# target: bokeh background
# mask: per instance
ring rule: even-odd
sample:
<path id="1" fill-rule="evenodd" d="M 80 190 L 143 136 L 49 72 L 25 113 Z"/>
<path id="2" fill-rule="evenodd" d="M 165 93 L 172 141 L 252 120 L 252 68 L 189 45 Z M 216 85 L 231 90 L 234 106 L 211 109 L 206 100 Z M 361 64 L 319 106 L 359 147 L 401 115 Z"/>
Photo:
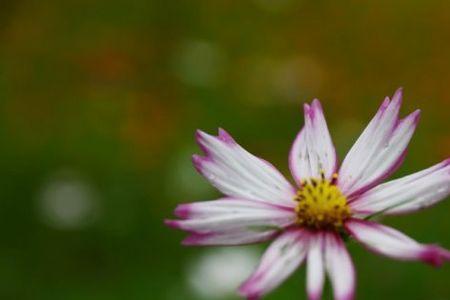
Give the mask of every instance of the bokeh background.
<path id="1" fill-rule="evenodd" d="M 418 107 L 423 110 L 422 121 L 413 140 L 405 165 L 396 173 L 397 177 L 444 160 L 450 153 L 449 105 L 450 63 L 450 3 L 446 1 L 334 1 L 256 0 L 242 1 L 70 0 L 62 1 L 4 0 L 0 5 L 0 299 L 169 299 L 236 299 L 233 289 L 254 267 L 264 246 L 217 248 L 186 248 L 179 245 L 184 234 L 165 227 L 163 223 L 177 203 L 213 199 L 219 196 L 191 167 L 190 155 L 199 151 L 192 136 L 198 127 L 214 134 L 220 125 L 230 131 L 244 147 L 274 163 L 288 176 L 287 155 L 292 140 L 302 124 L 301 104 L 316 97 L 322 100 L 334 140 L 341 158 L 374 113 L 384 96 L 391 95 L 399 85 L 405 88 L 404 114 Z M 356 244 L 349 245 L 358 273 L 357 299 L 450 299 L 450 265 L 437 270 L 417 263 L 394 262 L 368 253 Z M 448 201 L 434 208 L 414 215 L 384 220 L 423 242 L 437 242 L 450 248 L 450 205 Z M 300 270 L 266 299 L 305 299 L 304 270 Z M 332 299 L 328 286 L 323 299 Z"/>

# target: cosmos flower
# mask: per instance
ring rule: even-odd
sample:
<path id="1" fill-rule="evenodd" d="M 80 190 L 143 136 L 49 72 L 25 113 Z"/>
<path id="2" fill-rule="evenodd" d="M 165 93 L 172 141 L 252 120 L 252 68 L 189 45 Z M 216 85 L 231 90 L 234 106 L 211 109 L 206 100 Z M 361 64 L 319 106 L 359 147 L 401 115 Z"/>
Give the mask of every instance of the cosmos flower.
<path id="1" fill-rule="evenodd" d="M 205 156 L 193 155 L 195 168 L 213 185 L 225 195 L 222 199 L 178 205 L 175 213 L 181 220 L 166 220 L 167 225 L 190 232 L 189 236 L 182 243 L 186 245 L 239 245 L 273 240 L 253 274 L 239 287 L 239 293 L 249 299 L 258 299 L 278 286 L 304 262 L 307 266 L 307 293 L 310 300 L 321 299 L 326 273 L 330 279 L 336 300 L 354 299 L 355 283 L 355 271 L 342 237 L 350 236 L 373 252 L 399 260 L 420 261 L 437 266 L 450 259 L 450 252 L 436 245 L 421 244 L 395 229 L 369 220 L 373 215 L 394 215 L 411 213 L 433 205 L 450 194 L 450 158 L 425 170 L 382 184 L 402 163 L 409 143 L 419 119 L 420 111 L 416 111 L 400 120 L 399 114 L 402 98 L 402 90 L 398 89 L 392 99 L 386 98 L 374 117 L 357 140 L 339 167 L 336 152 L 331 139 L 320 102 L 316 100 L 304 106 L 304 126 L 295 139 L 289 155 L 289 166 L 296 185 L 291 185 L 280 172 L 269 163 L 247 152 L 226 132 L 220 128 L 218 136 L 211 136 L 201 131 L 197 131 L 197 140 Z"/>

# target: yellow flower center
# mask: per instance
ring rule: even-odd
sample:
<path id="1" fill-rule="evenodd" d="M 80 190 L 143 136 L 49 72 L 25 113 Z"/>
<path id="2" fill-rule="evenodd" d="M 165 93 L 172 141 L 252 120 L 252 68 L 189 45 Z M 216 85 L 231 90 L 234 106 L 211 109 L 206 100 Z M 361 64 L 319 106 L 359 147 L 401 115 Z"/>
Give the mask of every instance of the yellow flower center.
<path id="1" fill-rule="evenodd" d="M 322 171 L 320 179 L 314 178 L 301 181 L 301 187 L 298 191 L 294 199 L 298 203 L 295 209 L 297 216 L 297 222 L 299 225 L 317 229 L 322 229 L 326 228 L 333 229 L 339 229 L 345 220 L 350 217 L 351 211 L 346 198 L 342 193 L 336 183 L 338 175 L 334 174 L 331 181 L 326 179 Z"/>

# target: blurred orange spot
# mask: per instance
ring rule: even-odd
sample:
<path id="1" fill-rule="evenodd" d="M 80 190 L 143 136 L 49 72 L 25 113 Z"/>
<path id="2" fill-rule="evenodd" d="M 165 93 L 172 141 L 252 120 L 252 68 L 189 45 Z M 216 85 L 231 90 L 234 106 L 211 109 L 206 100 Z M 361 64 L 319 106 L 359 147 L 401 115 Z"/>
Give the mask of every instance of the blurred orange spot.
<path id="1" fill-rule="evenodd" d="M 168 148 L 170 142 L 174 136 L 177 125 L 177 111 L 172 107 L 159 101 L 154 101 L 150 95 L 146 95 L 137 99 L 129 101 L 128 107 L 125 113 L 125 120 L 121 131 L 121 135 L 130 146 L 133 155 L 135 155 L 139 166 L 144 167 L 155 164 Z"/>
<path id="2" fill-rule="evenodd" d="M 122 50 L 109 47 L 99 47 L 101 48 L 94 49 L 90 52 L 87 52 L 75 59 L 80 64 L 83 71 L 84 71 L 95 80 L 108 81 L 115 81 L 129 78 L 134 74 L 135 68 L 130 54 Z"/>

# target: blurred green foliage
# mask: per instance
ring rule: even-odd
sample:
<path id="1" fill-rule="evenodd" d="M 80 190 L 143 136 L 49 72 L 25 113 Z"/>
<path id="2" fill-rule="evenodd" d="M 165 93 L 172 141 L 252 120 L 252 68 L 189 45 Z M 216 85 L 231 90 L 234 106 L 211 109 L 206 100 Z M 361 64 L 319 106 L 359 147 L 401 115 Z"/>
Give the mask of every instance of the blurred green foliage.
<path id="1" fill-rule="evenodd" d="M 164 227 L 162 223 L 177 203 L 211 199 L 219 196 L 190 166 L 190 154 L 198 152 L 192 135 L 197 127 L 213 133 L 219 125 L 229 130 L 244 147 L 274 163 L 287 175 L 287 155 L 291 142 L 302 122 L 301 104 L 317 96 L 323 101 L 331 130 L 341 159 L 386 94 L 390 96 L 399 85 L 405 88 L 404 114 L 419 106 L 424 113 L 405 164 L 396 175 L 402 175 L 437 163 L 450 154 L 449 108 L 450 54 L 450 3 L 443 1 L 297 1 L 293 0 L 211 1 L 100 0 L 92 1 L 14 0 L 0 3 L 0 275 L 0 299 L 200 299 L 190 285 L 191 265 L 209 249 L 182 248 L 179 244 L 183 234 Z M 352 243 L 350 247 L 358 273 L 358 299 L 450 299 L 450 265 L 438 270 L 416 263 L 405 264 L 374 256 Z M 450 248 L 450 203 L 445 203 L 416 215 L 384 220 L 421 241 L 436 242 Z M 267 299 L 304 299 L 304 269 L 300 271 Z M 325 299 L 332 299 L 328 290 Z"/>

